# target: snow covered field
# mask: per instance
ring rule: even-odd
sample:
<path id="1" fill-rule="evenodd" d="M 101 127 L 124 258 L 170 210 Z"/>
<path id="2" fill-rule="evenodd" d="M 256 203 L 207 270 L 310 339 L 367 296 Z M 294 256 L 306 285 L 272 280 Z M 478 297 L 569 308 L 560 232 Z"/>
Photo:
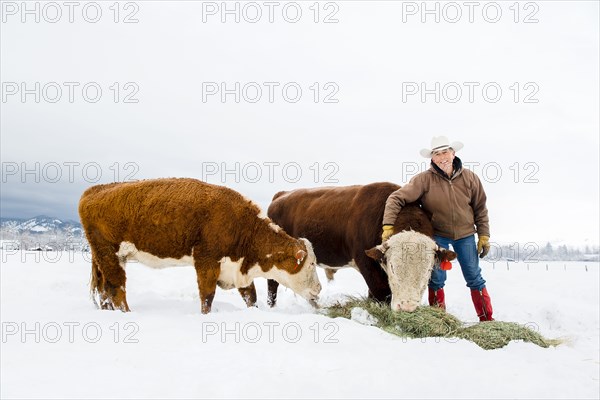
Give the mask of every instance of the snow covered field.
<path id="1" fill-rule="evenodd" d="M 259 308 L 246 309 L 237 291 L 217 291 L 211 315 L 201 315 L 194 269 L 185 267 L 155 271 L 136 263 L 128 265 L 128 300 L 133 312 L 97 311 L 88 296 L 89 263 L 81 253 L 1 253 L 1 398 L 202 398 L 206 397 L 265 398 L 599 398 L 599 266 L 597 262 L 557 262 L 521 263 L 482 263 L 497 319 L 529 325 L 549 338 L 567 337 L 567 343 L 556 348 L 544 349 L 530 343 L 512 342 L 502 349 L 486 351 L 465 340 L 434 339 L 406 340 L 350 320 L 332 319 L 318 314 L 303 300 L 281 286 L 276 309 L 266 307 L 266 280 L 257 281 Z M 318 272 L 324 287 L 320 299 L 325 305 L 349 295 L 366 295 L 366 286 L 358 272 L 348 269 L 340 271 L 333 282 L 327 283 L 322 270 Z M 456 263 L 446 285 L 448 311 L 465 321 L 475 322 L 476 318 L 467 288 Z"/>

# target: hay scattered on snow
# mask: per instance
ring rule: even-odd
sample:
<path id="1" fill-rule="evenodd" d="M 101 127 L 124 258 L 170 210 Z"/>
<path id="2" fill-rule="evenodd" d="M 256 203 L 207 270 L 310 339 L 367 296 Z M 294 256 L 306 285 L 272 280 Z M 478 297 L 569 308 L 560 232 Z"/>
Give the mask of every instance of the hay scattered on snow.
<path id="1" fill-rule="evenodd" d="M 546 348 L 550 346 L 557 346 L 563 342 L 557 339 L 546 339 L 540 334 L 528 328 L 512 322 L 493 321 L 489 321 L 462 328 L 457 336 L 474 342 L 484 349 L 495 349 L 503 347 L 513 340 L 522 340 L 536 344 L 541 347 Z"/>
<path id="2" fill-rule="evenodd" d="M 456 337 L 472 341 L 484 349 L 497 349 L 505 346 L 512 340 L 522 340 L 533 343 L 545 348 L 561 344 L 560 340 L 548 340 L 538 333 L 526 327 L 510 322 L 492 321 L 480 323 L 468 327 L 454 316 L 436 307 L 418 307 L 413 313 L 395 312 L 390 309 L 390 305 L 363 298 L 350 298 L 346 303 L 338 303 L 326 308 L 326 314 L 332 318 L 339 317 L 352 319 L 352 310 L 358 308 L 366 310 L 369 314 L 375 318 L 375 325 L 385 331 L 401 337 L 417 338 L 434 337 Z"/>

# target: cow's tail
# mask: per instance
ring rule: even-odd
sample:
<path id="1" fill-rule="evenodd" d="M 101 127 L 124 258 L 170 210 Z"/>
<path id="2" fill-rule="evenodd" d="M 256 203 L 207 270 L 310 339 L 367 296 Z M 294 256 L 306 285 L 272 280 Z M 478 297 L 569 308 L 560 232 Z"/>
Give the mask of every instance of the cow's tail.
<path id="1" fill-rule="evenodd" d="M 97 308 L 100 308 L 100 300 L 102 276 L 101 272 L 96 261 L 92 255 L 92 264 L 90 280 L 90 297 Z"/>
<path id="2" fill-rule="evenodd" d="M 85 207 L 83 204 L 85 195 L 85 193 L 79 204 L 79 210 L 81 222 L 84 229 L 85 235 L 88 241 L 88 248 L 89 252 L 88 255 L 91 259 L 91 270 L 89 283 L 90 291 L 90 297 L 94 304 L 99 308 L 99 301 L 100 289 L 102 282 L 102 274 L 100 270 L 96 255 L 97 254 L 92 243 L 90 234 L 95 230 L 87 223 L 87 219 L 84 211 Z"/>

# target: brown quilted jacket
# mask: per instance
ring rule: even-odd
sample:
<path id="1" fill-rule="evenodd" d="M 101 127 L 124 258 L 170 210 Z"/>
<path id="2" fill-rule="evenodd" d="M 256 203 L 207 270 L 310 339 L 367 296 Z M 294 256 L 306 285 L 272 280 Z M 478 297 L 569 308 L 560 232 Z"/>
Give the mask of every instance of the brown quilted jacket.
<path id="1" fill-rule="evenodd" d="M 467 169 L 463 169 L 459 157 L 454 157 L 455 174 L 450 178 L 440 169 L 432 163 L 430 169 L 413 177 L 408 184 L 392 193 L 387 200 L 383 220 L 383 225 L 393 225 L 400 210 L 405 204 L 420 201 L 424 209 L 432 215 L 434 234 L 454 240 L 466 237 L 476 232 L 480 236 L 490 236 L 488 212 L 486 205 L 486 195 L 482 185 L 476 174 Z"/>

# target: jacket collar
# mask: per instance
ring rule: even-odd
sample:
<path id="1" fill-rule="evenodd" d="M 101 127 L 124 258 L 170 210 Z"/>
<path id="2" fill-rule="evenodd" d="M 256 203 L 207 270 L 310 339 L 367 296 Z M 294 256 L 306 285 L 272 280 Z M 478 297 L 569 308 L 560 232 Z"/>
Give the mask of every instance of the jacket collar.
<path id="1" fill-rule="evenodd" d="M 449 176 L 442 170 L 432 161 L 431 162 L 431 167 L 430 169 L 435 173 L 448 180 L 451 180 L 458 176 L 462 173 L 462 162 L 459 157 L 455 157 L 453 161 L 453 167 L 454 171 L 452 176 Z"/>

